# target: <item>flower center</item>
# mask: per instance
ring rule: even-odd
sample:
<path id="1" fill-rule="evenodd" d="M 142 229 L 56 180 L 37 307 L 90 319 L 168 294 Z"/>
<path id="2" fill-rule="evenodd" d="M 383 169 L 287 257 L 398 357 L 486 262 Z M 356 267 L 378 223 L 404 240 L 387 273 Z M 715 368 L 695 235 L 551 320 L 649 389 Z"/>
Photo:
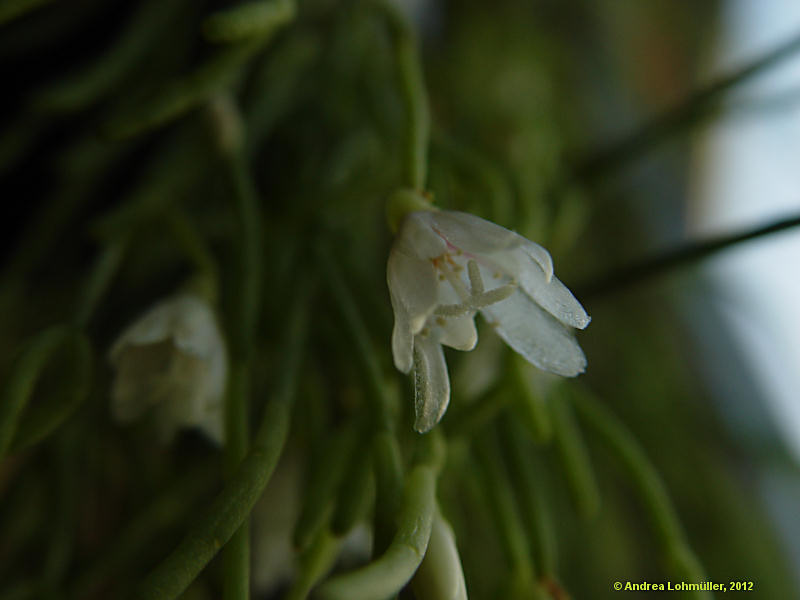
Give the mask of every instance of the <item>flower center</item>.
<path id="1" fill-rule="evenodd" d="M 463 278 L 464 267 L 449 252 L 431 260 L 439 275 L 439 280 L 448 283 L 461 301 L 455 304 L 441 304 L 435 309 L 434 314 L 441 317 L 454 317 L 472 313 L 508 298 L 513 293 L 517 286 L 515 281 L 511 280 L 507 283 L 486 291 L 480 267 L 475 259 L 469 258 L 466 263 L 469 288 Z M 455 257 L 460 258 L 464 254 L 458 251 Z"/>

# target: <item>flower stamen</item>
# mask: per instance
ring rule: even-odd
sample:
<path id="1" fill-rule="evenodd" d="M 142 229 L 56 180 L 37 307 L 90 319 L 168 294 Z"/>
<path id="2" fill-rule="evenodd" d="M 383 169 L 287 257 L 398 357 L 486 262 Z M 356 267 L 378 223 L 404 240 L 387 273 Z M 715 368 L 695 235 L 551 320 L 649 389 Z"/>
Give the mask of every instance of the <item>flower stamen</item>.
<path id="1" fill-rule="evenodd" d="M 469 260 L 467 264 L 468 272 L 472 294 L 474 296 L 478 296 L 484 292 L 484 285 L 481 277 L 479 268 L 475 260 Z"/>
<path id="2" fill-rule="evenodd" d="M 470 299 L 470 303 L 471 307 L 477 309 L 484 308 L 506 299 L 513 293 L 516 288 L 516 286 L 512 284 L 507 284 L 482 293 L 474 296 Z"/>

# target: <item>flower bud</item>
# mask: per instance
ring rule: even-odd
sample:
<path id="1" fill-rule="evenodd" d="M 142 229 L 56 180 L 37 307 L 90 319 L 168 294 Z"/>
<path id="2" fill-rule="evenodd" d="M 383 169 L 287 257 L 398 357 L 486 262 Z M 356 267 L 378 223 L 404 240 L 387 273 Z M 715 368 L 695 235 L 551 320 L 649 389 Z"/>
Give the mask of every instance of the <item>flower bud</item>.
<path id="1" fill-rule="evenodd" d="M 192 294 L 181 294 L 162 301 L 128 327 L 113 345 L 110 354 L 110 361 L 116 371 L 111 394 L 111 410 L 113 418 L 119 422 L 131 422 L 152 411 L 162 442 L 169 442 L 178 430 L 185 427 L 197 427 L 217 443 L 222 443 L 224 434 L 223 400 L 227 374 L 227 358 L 225 346 L 212 309 L 206 301 Z"/>

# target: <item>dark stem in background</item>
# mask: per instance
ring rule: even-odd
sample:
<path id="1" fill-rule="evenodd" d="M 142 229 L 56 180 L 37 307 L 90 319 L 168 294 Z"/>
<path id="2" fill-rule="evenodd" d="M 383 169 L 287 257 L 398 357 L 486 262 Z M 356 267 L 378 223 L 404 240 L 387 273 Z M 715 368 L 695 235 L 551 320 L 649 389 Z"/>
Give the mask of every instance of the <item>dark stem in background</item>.
<path id="1" fill-rule="evenodd" d="M 681 104 L 657 116 L 631 134 L 603 149 L 592 153 L 587 157 L 574 162 L 571 170 L 573 180 L 584 181 L 606 175 L 615 169 L 619 168 L 654 146 L 657 142 L 690 126 L 709 112 L 724 93 L 753 76 L 787 58 L 800 50 L 800 34 L 797 34 L 756 60 L 694 92 Z"/>
<path id="2" fill-rule="evenodd" d="M 715 253 L 740 243 L 792 228 L 800 225 L 800 214 L 767 225 L 742 232 L 693 243 L 614 271 L 582 286 L 576 287 L 576 295 L 583 299 L 591 299 L 622 290 L 626 287 L 662 274 L 671 269 L 700 260 Z"/>

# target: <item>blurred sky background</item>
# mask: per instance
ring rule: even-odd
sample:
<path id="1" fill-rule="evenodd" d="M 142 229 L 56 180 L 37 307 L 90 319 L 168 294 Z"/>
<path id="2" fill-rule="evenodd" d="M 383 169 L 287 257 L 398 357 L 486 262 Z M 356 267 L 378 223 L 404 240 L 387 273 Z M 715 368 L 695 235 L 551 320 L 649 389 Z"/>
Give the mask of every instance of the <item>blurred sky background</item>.
<path id="1" fill-rule="evenodd" d="M 743 443 L 756 451 L 776 443 L 770 439 L 776 430 L 795 458 L 800 459 L 800 299 L 800 237 L 794 229 L 741 245 L 709 260 L 703 269 L 702 293 L 690 292 L 693 304 L 685 305 L 695 313 L 690 320 L 700 334 L 696 337 L 712 360 L 707 362 L 715 398 L 723 417 Z M 693 238 L 740 231 L 800 213 L 800 94 L 800 56 L 794 56 L 756 77 L 728 96 L 725 112 L 700 134 L 694 145 L 692 174 L 688 202 L 688 234 Z M 800 30 L 800 3 L 793 0 L 729 0 L 722 4 L 720 35 L 707 73 L 725 73 L 763 54 Z M 796 562 L 800 565 L 800 525 L 796 518 L 798 483 L 776 467 L 764 473 L 761 485 Z M 720 337 L 710 330 L 719 323 L 731 334 L 734 348 L 719 344 Z"/>

